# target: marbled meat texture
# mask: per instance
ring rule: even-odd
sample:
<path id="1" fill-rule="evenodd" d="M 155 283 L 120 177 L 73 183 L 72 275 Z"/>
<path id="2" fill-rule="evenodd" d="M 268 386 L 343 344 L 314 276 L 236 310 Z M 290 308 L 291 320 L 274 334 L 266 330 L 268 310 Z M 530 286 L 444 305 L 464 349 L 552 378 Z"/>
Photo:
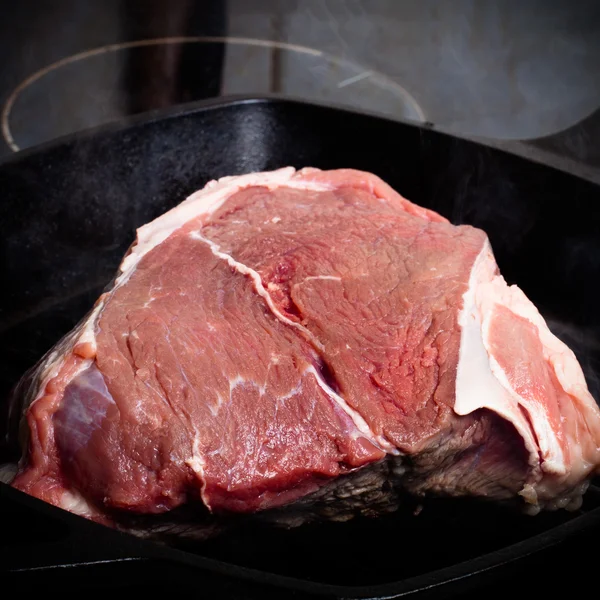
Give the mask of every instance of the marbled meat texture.
<path id="1" fill-rule="evenodd" d="M 13 486 L 56 505 L 100 521 L 108 512 L 161 513 L 188 502 L 198 502 L 215 512 L 253 512 L 334 494 L 319 493 L 337 479 L 392 459 L 397 467 L 386 471 L 412 493 L 480 496 L 494 499 L 519 498 L 534 510 L 544 507 L 578 507 L 587 482 L 600 463 L 600 414 L 573 353 L 551 333 L 537 310 L 517 287 L 507 285 L 499 273 L 485 232 L 468 226 L 454 226 L 441 216 L 409 202 L 372 174 L 350 170 L 287 169 L 227 178 L 212 183 L 140 230 L 110 291 L 103 295 L 85 321 L 49 354 L 20 388 L 27 409 L 28 447 Z"/>

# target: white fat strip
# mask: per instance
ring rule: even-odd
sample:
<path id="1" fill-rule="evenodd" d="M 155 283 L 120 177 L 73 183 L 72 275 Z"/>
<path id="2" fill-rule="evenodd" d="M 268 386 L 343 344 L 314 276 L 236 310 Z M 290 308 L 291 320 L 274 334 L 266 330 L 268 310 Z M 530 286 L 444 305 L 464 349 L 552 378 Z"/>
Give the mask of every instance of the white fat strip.
<path id="1" fill-rule="evenodd" d="M 508 391 L 503 387 L 493 374 L 481 335 L 481 321 L 473 313 L 468 312 L 469 322 L 462 325 L 459 361 L 457 369 L 455 402 L 454 411 L 459 415 L 467 415 L 481 408 L 489 408 L 513 424 L 523 439 L 530 456 L 529 462 L 532 467 L 536 467 L 538 463 L 537 444 L 525 417 L 519 409 L 518 404 Z"/>
<path id="2" fill-rule="evenodd" d="M 206 463 L 200 451 L 200 436 L 198 430 L 192 423 L 195 431 L 192 449 L 192 455 L 189 459 L 185 461 L 185 464 L 190 467 L 200 481 L 201 485 L 200 495 L 207 509 L 211 510 L 211 507 L 205 492 L 206 488 L 205 469 Z"/>
<path id="3" fill-rule="evenodd" d="M 213 416 L 217 416 L 220 410 L 224 403 L 224 400 L 221 394 L 217 393 L 216 396 L 216 400 L 214 404 L 208 404 L 208 407 L 212 415 Z"/>
<path id="4" fill-rule="evenodd" d="M 494 263 L 490 256 L 491 249 L 487 240 L 475 261 L 472 269 L 467 290 L 463 296 L 463 306 L 457 322 L 461 328 L 461 339 L 457 369 L 454 411 L 460 415 L 466 415 L 484 407 L 494 411 L 512 423 L 522 437 L 526 447 L 530 454 L 530 462 L 533 466 L 538 463 L 537 444 L 525 417 L 520 410 L 517 401 L 495 376 L 490 365 L 490 360 L 483 340 L 481 316 L 476 303 L 476 289 L 482 279 L 493 276 Z"/>
<path id="5" fill-rule="evenodd" d="M 338 276 L 326 275 L 320 275 L 316 276 L 310 276 L 306 277 L 303 281 L 316 280 L 323 280 L 338 281 L 338 282 L 342 280 L 342 278 Z"/>
<path id="6" fill-rule="evenodd" d="M 277 398 L 278 402 L 284 402 L 289 399 L 299 394 L 302 390 L 302 380 L 300 380 L 297 385 L 293 387 L 290 391 L 285 394 L 282 395 Z"/>
<path id="7" fill-rule="evenodd" d="M 468 288 L 463 297 L 463 306 L 458 321 L 461 331 L 459 358 L 457 369 L 455 402 L 454 411 L 460 415 L 467 415 L 481 408 L 490 409 L 512 423 L 523 439 L 525 446 L 529 453 L 529 463 L 535 471 L 539 469 L 538 443 L 529 423 L 520 408 L 519 396 L 511 388 L 506 378 L 499 380 L 495 372 L 485 344 L 481 311 L 477 301 L 477 288 L 484 282 L 492 280 L 495 276 L 495 262 L 487 239 L 473 266 L 470 276 Z M 537 501 L 536 494 L 522 494 L 530 501 Z"/>
<path id="8" fill-rule="evenodd" d="M 389 454 L 397 455 L 401 453 L 381 435 L 376 435 L 370 428 L 366 421 L 358 412 L 348 405 L 345 399 L 334 391 L 323 379 L 314 366 L 309 366 L 304 373 L 309 373 L 313 375 L 319 385 L 323 390 L 350 418 L 360 433 L 373 444 Z"/>
<path id="9" fill-rule="evenodd" d="M 92 508 L 81 494 L 76 490 L 68 490 L 63 492 L 60 498 L 59 504 L 61 508 L 68 511 L 83 517 L 89 518 L 93 518 L 96 511 Z"/>
<path id="10" fill-rule="evenodd" d="M 96 352 L 95 325 L 98 317 L 102 311 L 105 304 L 104 300 L 100 300 L 97 304 L 94 309 L 84 323 L 80 334 L 74 345 L 81 343 L 90 343 Z"/>
<path id="11" fill-rule="evenodd" d="M 543 456 L 541 467 L 544 472 L 559 475 L 568 474 L 570 468 L 577 469 L 571 475 L 578 478 L 580 468 L 566 462 L 562 447 L 544 409 L 521 398 L 511 385 L 505 373 L 490 352 L 488 347 L 490 316 L 496 306 L 501 305 L 507 308 L 514 314 L 530 321 L 537 328 L 546 361 L 553 367 L 559 384 L 578 406 L 588 422 L 600 429 L 600 412 L 589 392 L 580 366 L 571 350 L 550 332 L 542 316 L 519 288 L 507 285 L 503 278 L 496 273 L 496 264 L 489 244 L 487 240 L 475 262 L 470 277 L 468 290 L 463 297 L 464 304 L 458 319 L 462 330 L 456 385 L 455 413 L 462 415 L 468 414 L 480 408 L 488 408 L 510 421 L 521 435 L 530 454 L 530 464 L 535 465 L 540 463 L 538 450 Z M 549 495 L 551 483 L 543 480 L 532 486 L 528 483 L 520 494 L 535 504 L 540 496 Z M 580 452 L 580 442 L 570 437 L 568 441 L 571 453 Z M 571 494 L 567 494 L 565 502 L 575 502 Z M 526 419 L 521 408 L 530 415 L 530 420 Z M 556 482 L 557 487 L 561 489 L 561 482 Z"/>
<path id="12" fill-rule="evenodd" d="M 241 274 L 248 276 L 252 279 L 256 291 L 265 301 L 271 311 L 277 319 L 301 332 L 313 345 L 323 351 L 323 346 L 306 327 L 284 316 L 275 305 L 270 295 L 265 288 L 258 272 L 235 260 L 232 256 L 221 251 L 219 245 L 204 237 L 198 232 L 192 232 L 190 235 L 192 238 L 208 245 L 214 256 L 227 262 L 227 264 Z"/>
<path id="13" fill-rule="evenodd" d="M 137 230 L 137 240 L 130 253 L 122 262 L 120 268 L 121 274 L 116 281 L 117 286 L 123 284 L 128 279 L 143 256 L 170 236 L 173 232 L 192 219 L 204 216 L 209 216 L 221 207 L 227 199 L 240 190 L 257 186 L 273 189 L 283 186 L 290 188 L 318 191 L 324 191 L 332 189 L 330 185 L 319 182 L 294 178 L 296 171 L 293 167 L 288 167 L 269 172 L 226 177 L 208 183 L 203 189 L 196 192 L 190 196 L 180 204 L 148 224 L 143 226 Z M 299 174 L 315 171 L 306 169 L 299 172 Z"/>
<path id="14" fill-rule="evenodd" d="M 489 366 L 494 377 L 511 396 L 515 404 L 523 407 L 530 416 L 543 462 L 542 467 L 544 471 L 562 475 L 566 473 L 565 459 L 557 436 L 550 424 L 543 406 L 536 402 L 524 401 L 512 387 L 506 374 L 493 355 L 489 354 Z M 483 324 L 481 328 L 483 340 L 489 340 L 490 318 L 484 318 Z"/>
<path id="15" fill-rule="evenodd" d="M 231 396 L 232 391 L 239 386 L 243 386 L 247 381 L 245 378 L 240 375 L 236 375 L 235 377 L 229 380 L 230 396 Z M 254 385 L 254 382 L 250 382 L 253 383 Z"/>

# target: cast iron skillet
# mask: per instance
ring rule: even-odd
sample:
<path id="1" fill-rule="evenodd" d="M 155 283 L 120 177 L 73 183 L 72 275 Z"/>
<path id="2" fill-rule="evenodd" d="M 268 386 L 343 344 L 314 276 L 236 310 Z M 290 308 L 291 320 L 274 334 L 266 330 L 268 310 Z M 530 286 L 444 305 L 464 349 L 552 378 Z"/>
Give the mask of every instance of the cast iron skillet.
<path id="1" fill-rule="evenodd" d="M 16 156 L 0 165 L 0 236 L 3 290 L 0 300 L 0 398 L 5 398 L 16 379 L 84 315 L 112 276 L 137 227 L 165 211 L 213 178 L 286 166 L 351 167 L 375 172 L 409 199 L 440 212 L 456 223 L 470 223 L 488 231 L 499 264 L 508 282 L 517 282 L 544 313 L 556 333 L 575 348 L 593 392 L 597 396 L 600 264 L 600 187 L 569 175 L 481 145 L 410 124 L 290 100 L 240 99 L 193 105 L 72 136 Z M 445 596 L 486 585 L 502 586 L 513 592 L 557 590 L 556 572 L 566 573 L 570 589 L 583 580 L 596 552 L 588 557 L 582 543 L 600 531 L 600 490 L 592 487 L 579 513 L 551 513 L 532 518 L 472 502 L 432 501 L 417 518 L 406 511 L 376 520 L 359 519 L 345 524 L 316 524 L 289 531 L 243 522 L 233 531 L 193 547 L 174 548 L 139 539 L 104 528 L 1 485 L 2 543 L 8 551 L 0 567 L 7 575 L 30 586 L 69 585 L 70 591 L 89 588 L 182 589 L 234 598 L 307 597 L 388 598 L 409 595 Z M 13 437 L 8 436 L 1 449 L 0 462 L 17 458 L 19 452 Z M 3 426 L 14 431 L 14 422 Z"/>

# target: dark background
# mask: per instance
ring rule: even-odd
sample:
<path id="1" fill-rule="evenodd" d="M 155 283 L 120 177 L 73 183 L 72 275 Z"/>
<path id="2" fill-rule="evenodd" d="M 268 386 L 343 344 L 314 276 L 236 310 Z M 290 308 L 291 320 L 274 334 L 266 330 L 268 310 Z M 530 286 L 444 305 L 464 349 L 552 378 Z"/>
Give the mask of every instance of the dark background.
<path id="1" fill-rule="evenodd" d="M 3 135 L 0 141 L 0 157 L 11 152 L 7 139 L 12 138 L 13 150 L 131 114 L 196 99 L 229 94 L 276 93 L 351 106 L 399 118 L 425 120 L 460 135 L 488 137 L 494 144 L 600 181 L 600 4 L 594 0 L 537 0 L 521 1 L 457 0 L 451 3 L 419 0 L 105 0 L 100 2 L 22 0 L 14 3 L 3 2 L 0 23 L 0 106 L 4 107 Z M 113 44 L 185 37 L 188 43 L 156 43 L 140 47 L 110 48 Z M 235 38 L 226 43 L 196 39 L 208 36 Z M 247 39 L 289 44 L 290 46 L 257 45 Z M 100 48 L 105 51 L 85 57 L 75 55 Z"/>

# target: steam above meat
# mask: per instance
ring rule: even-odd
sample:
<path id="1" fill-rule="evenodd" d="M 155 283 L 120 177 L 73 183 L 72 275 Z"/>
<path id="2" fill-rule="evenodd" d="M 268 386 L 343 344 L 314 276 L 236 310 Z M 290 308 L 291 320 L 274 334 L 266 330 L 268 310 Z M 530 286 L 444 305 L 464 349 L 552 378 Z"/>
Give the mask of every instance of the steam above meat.
<path id="1" fill-rule="evenodd" d="M 57 346 L 19 388 L 29 431 L 28 447 L 13 486 L 59 506 L 101 521 L 119 512 L 162 513 L 186 503 L 201 503 L 213 512 L 253 512 L 327 496 L 326 491 L 371 471 L 370 488 L 392 484 L 416 494 L 468 495 L 497 499 L 519 498 L 532 508 L 578 507 L 587 482 L 600 465 L 600 413 L 573 353 L 551 333 L 537 310 L 516 286 L 508 286 L 498 271 L 486 234 L 469 226 L 454 227 L 438 214 L 410 203 L 372 174 L 349 170 L 286 169 L 213 181 L 166 214 L 139 229 L 136 241 L 123 261 L 111 290 L 103 295 L 83 323 Z"/>

